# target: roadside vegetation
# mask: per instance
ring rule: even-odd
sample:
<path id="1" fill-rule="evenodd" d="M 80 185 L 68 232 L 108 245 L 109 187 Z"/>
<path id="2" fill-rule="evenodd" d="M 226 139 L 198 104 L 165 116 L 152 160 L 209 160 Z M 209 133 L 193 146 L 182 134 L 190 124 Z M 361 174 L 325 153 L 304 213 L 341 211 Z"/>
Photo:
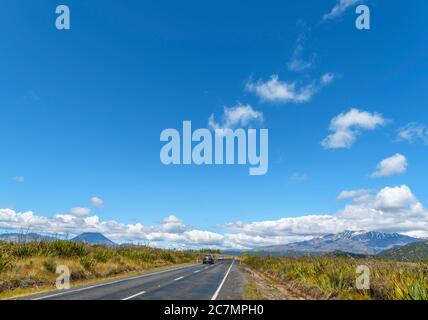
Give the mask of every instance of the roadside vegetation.
<path id="1" fill-rule="evenodd" d="M 44 242 L 19 243 L 19 244 L 0 242 L 0 297 L 7 296 L 9 291 L 26 289 L 30 290 L 44 288 L 55 289 L 55 282 L 58 275 L 56 271 L 58 266 L 63 265 L 68 267 L 71 273 L 70 283 L 105 279 L 133 273 L 141 273 L 152 269 L 166 267 L 180 264 L 193 263 L 201 258 L 201 253 L 196 251 L 179 251 L 165 250 L 139 246 L 113 247 L 93 246 L 67 241 L 49 241 Z"/>
<path id="2" fill-rule="evenodd" d="M 284 258 L 268 256 L 254 256 L 246 255 L 240 259 L 247 266 L 267 276 L 272 280 L 288 286 L 293 291 L 298 291 L 315 299 L 372 300 L 428 300 L 428 263 L 421 262 L 415 263 L 398 262 L 373 259 L 359 259 L 343 257 L 316 257 Z M 370 272 L 370 290 L 358 290 L 356 286 L 357 275 L 356 270 L 359 265 L 369 266 Z"/>

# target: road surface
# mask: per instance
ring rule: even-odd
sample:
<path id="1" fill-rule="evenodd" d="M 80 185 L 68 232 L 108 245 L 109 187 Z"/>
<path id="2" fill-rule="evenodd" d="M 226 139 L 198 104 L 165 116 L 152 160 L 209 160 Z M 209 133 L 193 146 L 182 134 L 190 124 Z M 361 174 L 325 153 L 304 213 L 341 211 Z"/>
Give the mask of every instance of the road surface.
<path id="1" fill-rule="evenodd" d="M 90 286 L 78 287 L 63 291 L 58 291 L 27 297 L 24 299 L 31 300 L 214 300 L 218 299 L 232 269 L 237 267 L 233 260 L 217 261 L 214 265 L 203 265 L 201 264 L 170 269 L 161 271 Z"/>

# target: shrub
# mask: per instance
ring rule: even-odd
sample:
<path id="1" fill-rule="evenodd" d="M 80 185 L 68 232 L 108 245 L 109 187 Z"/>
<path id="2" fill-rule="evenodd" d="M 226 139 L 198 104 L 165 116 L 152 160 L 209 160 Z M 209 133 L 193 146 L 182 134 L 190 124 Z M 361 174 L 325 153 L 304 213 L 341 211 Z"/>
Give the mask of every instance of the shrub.
<path id="1" fill-rule="evenodd" d="M 87 271 L 92 271 L 94 268 L 96 264 L 96 261 L 92 257 L 86 256 L 85 257 L 81 257 L 79 263 L 80 261 L 80 265 Z"/>
<path id="2" fill-rule="evenodd" d="M 372 259 L 360 259 L 329 257 L 282 258 L 269 256 L 248 256 L 241 257 L 245 263 L 255 269 L 286 281 L 296 281 L 314 288 L 319 288 L 326 295 L 332 297 L 359 299 L 371 298 L 376 299 L 409 300 L 428 300 L 427 263 L 403 263 Z M 356 269 L 358 265 L 367 265 L 372 273 L 370 279 L 371 283 L 370 291 L 358 290 L 355 285 L 357 276 Z"/>
<path id="3" fill-rule="evenodd" d="M 56 271 L 56 265 L 55 261 L 51 258 L 48 259 L 42 262 L 43 267 L 50 273 L 55 273 Z"/>

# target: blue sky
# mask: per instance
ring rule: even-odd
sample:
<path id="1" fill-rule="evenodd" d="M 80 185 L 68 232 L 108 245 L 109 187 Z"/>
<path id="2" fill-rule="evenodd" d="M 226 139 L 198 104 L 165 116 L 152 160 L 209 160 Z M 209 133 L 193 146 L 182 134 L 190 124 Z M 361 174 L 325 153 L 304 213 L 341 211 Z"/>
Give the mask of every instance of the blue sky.
<path id="1" fill-rule="evenodd" d="M 56 1 L 15 1 L 4 4 L 0 14 L 2 49 L 0 53 L 0 114 L 3 124 L 0 129 L 0 209 L 0 227 L 4 229 L 30 228 L 36 231 L 59 232 L 101 231 L 117 241 L 148 240 L 159 245 L 245 247 L 304 239 L 318 234 L 351 228 L 393 231 L 428 237 L 428 198 L 426 161 L 428 153 L 428 90 L 428 28 L 426 20 L 428 4 L 421 0 L 398 6 L 386 0 L 365 1 L 371 10 L 371 31 L 360 31 L 355 28 L 355 8 L 361 1 L 348 0 L 302 1 L 218 1 L 210 4 L 193 1 L 66 1 L 71 12 L 71 31 L 60 31 L 54 28 Z M 248 176 L 248 167 L 190 166 L 165 167 L 159 160 L 161 130 L 181 127 L 183 121 L 191 120 L 194 127 L 207 128 L 211 114 L 220 122 L 225 110 L 238 111 L 240 105 L 263 116 L 263 122 L 254 125 L 269 129 L 269 173 L 262 177 Z M 350 135 L 352 141 L 321 144 L 331 134 Z M 328 129 L 336 116 L 336 132 Z M 380 173 L 371 176 L 385 158 Z M 91 203 L 93 196 L 103 201 Z"/>

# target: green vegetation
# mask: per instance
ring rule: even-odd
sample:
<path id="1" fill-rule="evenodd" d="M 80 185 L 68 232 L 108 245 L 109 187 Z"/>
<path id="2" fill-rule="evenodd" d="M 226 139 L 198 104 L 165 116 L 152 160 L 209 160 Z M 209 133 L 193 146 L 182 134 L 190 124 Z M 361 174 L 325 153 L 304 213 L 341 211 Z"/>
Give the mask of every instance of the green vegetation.
<path id="1" fill-rule="evenodd" d="M 202 253 L 194 251 L 175 251 L 133 246 L 111 248 L 100 246 L 89 246 L 84 244 L 67 241 L 50 241 L 46 242 L 36 242 L 15 244 L 0 242 L 0 295 L 12 290 L 27 288 L 51 287 L 53 289 L 57 277 L 56 270 L 57 266 L 64 265 L 70 269 L 71 275 L 71 281 L 88 281 L 107 278 L 132 273 L 139 273 L 155 268 L 172 266 L 178 264 L 190 263 L 200 259 Z"/>
<path id="2" fill-rule="evenodd" d="M 428 242 L 419 242 L 417 243 L 413 243 L 405 246 L 393 248 L 389 250 L 383 252 L 378 255 L 379 258 L 392 260 L 399 261 L 420 262 L 424 262 L 422 261 L 428 262 Z"/>
<path id="3" fill-rule="evenodd" d="M 428 263 L 408 263 L 388 261 L 373 259 L 361 259 L 333 257 L 317 257 L 283 258 L 268 256 L 247 256 L 242 257 L 242 261 L 250 267 L 276 280 L 299 288 L 302 292 L 311 294 L 319 291 L 318 299 L 322 296 L 329 299 L 355 299 L 398 300 L 428 300 Z M 355 269 L 360 265 L 367 265 L 370 269 L 370 290 L 357 290 L 356 285 L 356 280 L 358 276 Z"/>

